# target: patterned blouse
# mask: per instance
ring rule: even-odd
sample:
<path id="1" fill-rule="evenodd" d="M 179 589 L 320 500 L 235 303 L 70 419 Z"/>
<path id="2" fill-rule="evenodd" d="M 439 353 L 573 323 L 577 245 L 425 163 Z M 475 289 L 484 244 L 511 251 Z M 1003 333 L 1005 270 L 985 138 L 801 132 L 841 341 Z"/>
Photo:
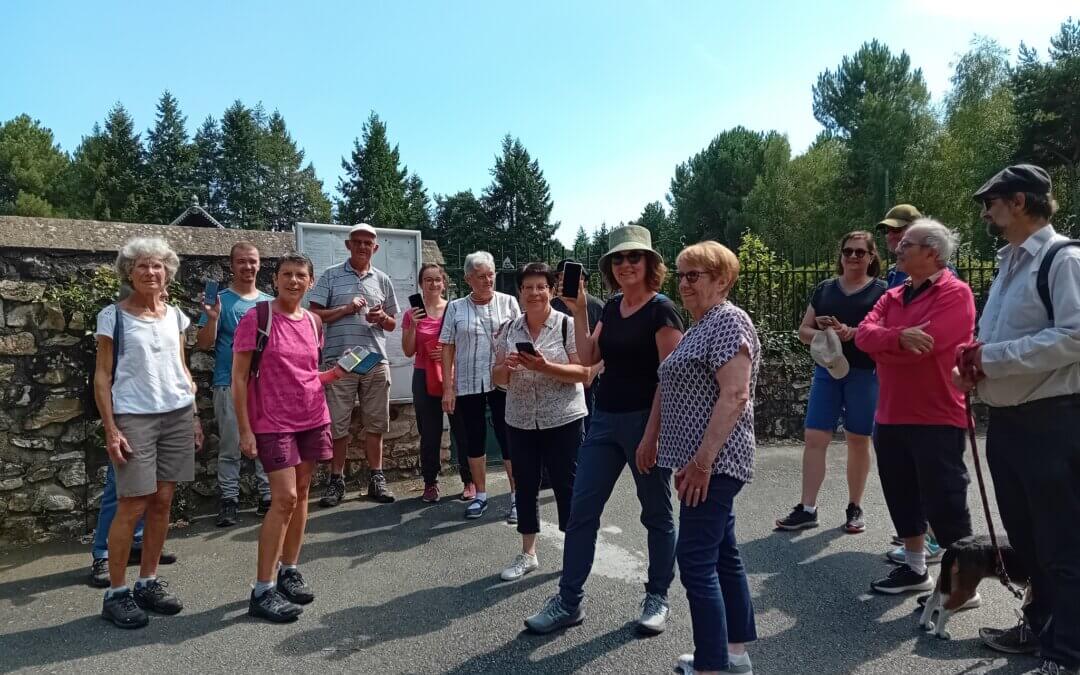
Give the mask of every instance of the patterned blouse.
<path id="1" fill-rule="evenodd" d="M 511 372 L 507 394 L 505 422 L 516 429 L 530 430 L 555 428 L 585 417 L 587 413 L 583 384 L 577 383 L 566 383 L 536 372 L 524 369 Z M 573 319 L 553 309 L 544 323 L 536 340 L 531 337 L 525 315 L 510 323 L 503 345 L 506 354 L 517 352 L 516 343 L 531 342 L 534 347 L 550 363 L 569 364 L 569 355 L 576 354 Z"/>
<path id="2" fill-rule="evenodd" d="M 751 319 L 745 312 L 728 301 L 708 310 L 699 322 L 688 331 L 673 352 L 661 364 L 659 370 L 661 405 L 660 430 L 657 463 L 660 467 L 677 470 L 687 465 L 700 446 L 720 392 L 715 376 L 716 371 L 729 361 L 745 346 L 752 360 L 750 398 L 729 437 L 718 454 L 712 469 L 712 474 L 725 474 L 745 482 L 752 480 L 755 443 L 754 420 L 754 394 L 760 361 L 760 343 Z"/>
<path id="3" fill-rule="evenodd" d="M 495 359 L 496 346 L 501 344 L 501 337 L 510 321 L 522 315 L 517 298 L 496 291 L 489 302 L 477 305 L 470 295 L 449 302 L 444 313 L 442 329 L 439 338 L 439 343 L 455 345 L 455 375 L 456 395 L 461 396 L 486 393 L 496 388 L 492 381 L 492 370 Z"/>

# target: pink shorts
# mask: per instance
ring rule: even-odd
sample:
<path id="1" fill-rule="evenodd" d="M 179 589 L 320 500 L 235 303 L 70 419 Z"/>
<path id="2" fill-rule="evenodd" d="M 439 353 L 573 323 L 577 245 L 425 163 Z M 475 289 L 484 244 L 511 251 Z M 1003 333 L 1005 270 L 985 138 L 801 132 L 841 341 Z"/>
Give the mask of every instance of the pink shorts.
<path id="1" fill-rule="evenodd" d="M 297 466 L 302 462 L 329 461 L 333 456 L 333 447 L 330 435 L 330 424 L 298 432 L 266 433 L 255 434 L 258 457 L 266 473 Z"/>

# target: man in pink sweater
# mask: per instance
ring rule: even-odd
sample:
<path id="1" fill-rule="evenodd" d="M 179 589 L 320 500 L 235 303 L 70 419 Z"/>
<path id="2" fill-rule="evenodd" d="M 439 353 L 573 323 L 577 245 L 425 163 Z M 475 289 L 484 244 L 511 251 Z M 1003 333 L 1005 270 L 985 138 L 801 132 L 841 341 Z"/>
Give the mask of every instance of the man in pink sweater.
<path id="1" fill-rule="evenodd" d="M 870 586 L 876 592 L 891 594 L 931 590 L 935 583 L 927 571 L 924 542 L 928 521 L 943 548 L 972 533 L 967 501 L 968 474 L 963 460 L 965 431 L 967 427 L 964 395 L 952 385 L 951 375 L 957 347 L 972 340 L 975 314 L 973 291 L 947 267 L 958 237 L 937 221 L 923 219 L 915 221 L 905 232 L 897 250 L 898 267 L 910 276 L 903 285 L 888 290 L 858 327 L 854 342 L 876 362 L 879 386 L 873 438 L 879 474 L 890 515 L 905 548 L 905 563 Z"/>

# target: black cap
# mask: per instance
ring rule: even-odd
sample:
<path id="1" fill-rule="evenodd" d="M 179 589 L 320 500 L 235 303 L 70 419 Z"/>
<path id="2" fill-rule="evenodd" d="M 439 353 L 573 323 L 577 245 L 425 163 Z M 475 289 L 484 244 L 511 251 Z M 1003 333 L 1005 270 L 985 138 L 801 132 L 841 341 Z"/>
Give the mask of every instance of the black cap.
<path id="1" fill-rule="evenodd" d="M 566 264 L 569 263 L 581 264 L 580 262 L 573 259 L 567 258 L 559 261 L 556 266 L 556 273 L 562 273 Z M 583 269 L 582 273 L 585 279 L 589 279 L 589 273 L 587 268 L 582 264 Z"/>
<path id="2" fill-rule="evenodd" d="M 1050 176 L 1043 168 L 1030 164 L 1021 164 L 1008 167 L 999 172 L 988 181 L 973 195 L 977 201 L 988 195 L 1008 195 L 1020 192 L 1039 194 L 1047 194 L 1051 192 L 1052 185 Z"/>

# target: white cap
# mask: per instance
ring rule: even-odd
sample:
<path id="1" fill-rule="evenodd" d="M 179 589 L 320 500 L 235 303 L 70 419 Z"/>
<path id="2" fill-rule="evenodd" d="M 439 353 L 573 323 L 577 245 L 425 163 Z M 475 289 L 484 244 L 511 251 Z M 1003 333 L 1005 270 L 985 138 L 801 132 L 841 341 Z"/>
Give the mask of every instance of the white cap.
<path id="1" fill-rule="evenodd" d="M 849 364 L 843 354 L 840 338 L 832 328 L 826 328 L 815 335 L 810 346 L 810 352 L 813 359 L 817 364 L 827 369 L 830 375 L 835 379 L 842 379 L 849 373 Z"/>
<path id="2" fill-rule="evenodd" d="M 350 236 L 358 232 L 368 233 L 377 239 L 377 233 L 374 227 L 366 223 L 358 223 L 349 230 L 349 236 Z"/>

